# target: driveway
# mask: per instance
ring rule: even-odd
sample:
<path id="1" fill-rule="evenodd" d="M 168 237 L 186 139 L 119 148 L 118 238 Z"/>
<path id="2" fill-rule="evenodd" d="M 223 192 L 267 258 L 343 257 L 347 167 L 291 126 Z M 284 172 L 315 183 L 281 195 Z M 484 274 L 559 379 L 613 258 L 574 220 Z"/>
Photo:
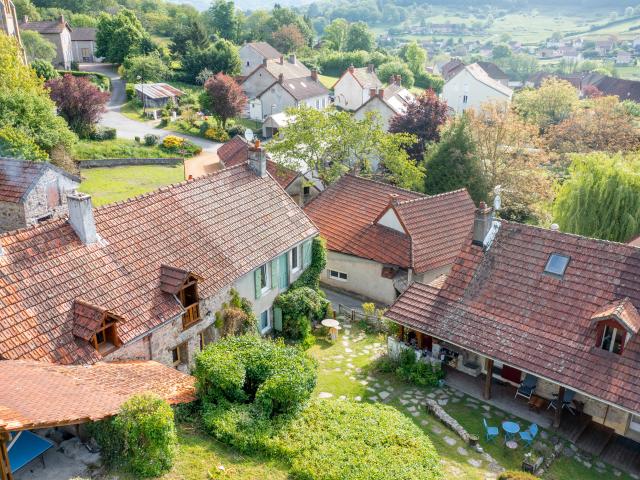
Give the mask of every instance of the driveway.
<path id="1" fill-rule="evenodd" d="M 152 134 L 162 138 L 168 135 L 172 135 L 184 138 L 203 148 L 203 153 L 199 156 L 185 161 L 185 169 L 187 177 L 190 175 L 197 176 L 217 170 L 219 162 L 216 152 L 221 144 L 200 138 L 154 127 L 153 121 L 144 122 L 131 119 L 121 113 L 121 108 L 127 101 L 124 81 L 118 75 L 116 66 L 109 64 L 81 64 L 80 69 L 84 71 L 95 71 L 106 75 L 111 79 L 112 85 L 111 97 L 107 107 L 107 111 L 100 120 L 100 125 L 116 129 L 118 138 L 134 139 L 136 137 L 142 138 L 147 134 Z"/>

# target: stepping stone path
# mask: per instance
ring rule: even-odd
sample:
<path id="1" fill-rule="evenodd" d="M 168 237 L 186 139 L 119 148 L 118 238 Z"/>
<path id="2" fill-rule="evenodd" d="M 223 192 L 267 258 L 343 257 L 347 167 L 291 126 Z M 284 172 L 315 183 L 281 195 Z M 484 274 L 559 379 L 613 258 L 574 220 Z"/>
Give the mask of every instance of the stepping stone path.
<path id="1" fill-rule="evenodd" d="M 468 463 L 474 467 L 479 468 L 482 466 L 482 460 L 472 459 L 474 458 L 469 458 L 467 461 Z"/>
<path id="2" fill-rule="evenodd" d="M 465 448 L 461 447 L 459 447 L 458 446 L 457 451 L 459 454 L 464 456 L 468 456 L 469 453 L 468 452 Z"/>
<path id="3" fill-rule="evenodd" d="M 457 441 L 453 438 L 445 435 L 444 440 L 447 444 L 451 446 L 456 445 Z"/>
<path id="4" fill-rule="evenodd" d="M 387 399 L 389 397 L 390 393 L 386 391 L 381 391 L 379 394 L 380 398 L 383 400 Z"/>
<path id="5" fill-rule="evenodd" d="M 439 435 L 444 431 L 441 428 L 436 425 L 433 425 L 431 429 L 433 433 Z"/>

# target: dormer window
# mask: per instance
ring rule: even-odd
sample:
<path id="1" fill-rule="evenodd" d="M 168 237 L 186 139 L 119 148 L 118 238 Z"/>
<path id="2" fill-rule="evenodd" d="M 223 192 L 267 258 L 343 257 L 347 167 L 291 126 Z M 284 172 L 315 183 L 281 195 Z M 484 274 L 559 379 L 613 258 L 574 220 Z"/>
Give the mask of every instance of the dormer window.
<path id="1" fill-rule="evenodd" d="M 101 355 L 105 355 L 122 345 L 118 336 L 117 323 L 123 319 L 108 310 L 82 300 L 76 300 L 74 303 L 74 321 L 73 332 L 74 336 L 87 342 L 95 348 Z"/>
<path id="2" fill-rule="evenodd" d="M 119 346 L 119 342 L 116 327 L 116 318 L 108 314 L 106 314 L 103 319 L 101 326 L 97 332 L 92 337 L 91 342 L 96 350 L 103 354 L 113 350 Z"/>
<path id="3" fill-rule="evenodd" d="M 631 337 L 637 334 L 640 330 L 640 316 L 637 310 L 628 297 L 617 300 L 606 305 L 592 315 L 591 320 L 597 324 L 597 346 L 602 349 L 615 354 L 622 354 L 625 347 Z"/>
<path id="4" fill-rule="evenodd" d="M 619 328 L 613 327 L 605 324 L 600 347 L 605 350 L 617 354 L 621 354 L 623 349 L 625 336 L 625 332 Z"/>
<path id="5" fill-rule="evenodd" d="M 544 271 L 545 273 L 556 276 L 562 278 L 569 263 L 570 257 L 560 254 L 556 253 L 552 253 L 549 257 L 546 265 Z"/>
<path id="6" fill-rule="evenodd" d="M 167 265 L 161 265 L 160 272 L 160 288 L 163 292 L 174 295 L 185 310 L 182 319 L 183 329 L 187 329 L 201 320 L 199 306 L 198 283 L 202 278 L 192 272 Z"/>

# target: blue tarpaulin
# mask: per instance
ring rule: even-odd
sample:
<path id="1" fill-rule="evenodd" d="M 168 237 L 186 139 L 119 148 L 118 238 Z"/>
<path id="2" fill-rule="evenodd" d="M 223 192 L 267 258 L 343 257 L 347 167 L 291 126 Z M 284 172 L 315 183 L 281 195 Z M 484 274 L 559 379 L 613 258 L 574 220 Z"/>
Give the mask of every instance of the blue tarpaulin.
<path id="1" fill-rule="evenodd" d="M 11 440 L 8 446 L 8 456 L 12 473 L 14 473 L 34 459 L 44 454 L 49 449 L 53 447 L 53 443 L 29 431 L 11 432 Z"/>

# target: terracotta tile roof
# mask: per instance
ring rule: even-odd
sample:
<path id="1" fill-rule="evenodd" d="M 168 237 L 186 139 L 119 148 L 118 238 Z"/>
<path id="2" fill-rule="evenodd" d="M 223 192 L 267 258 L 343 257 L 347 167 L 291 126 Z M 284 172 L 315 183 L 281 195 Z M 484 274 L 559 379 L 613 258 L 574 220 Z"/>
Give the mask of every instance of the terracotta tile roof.
<path id="1" fill-rule="evenodd" d="M 200 274 L 204 277 L 197 287 L 202 298 L 207 298 L 267 261 L 317 233 L 316 228 L 295 203 L 271 177 L 259 178 L 245 165 L 240 165 L 129 200 L 95 209 L 94 214 L 100 242 L 89 245 L 82 244 L 67 221 L 60 219 L 0 236 L 0 245 L 5 253 L 0 258 L 0 359 L 33 359 L 65 364 L 97 362 L 101 357 L 88 343 L 73 336 L 73 305 L 76 300 L 83 300 L 122 317 L 117 326 L 119 339 L 125 344 L 182 313 L 183 309 L 175 297 L 160 290 L 160 268 L 162 264 Z"/>
<path id="2" fill-rule="evenodd" d="M 640 336 L 632 336 L 620 356 L 597 348 L 597 324 L 591 318 L 606 306 L 625 298 L 637 309 L 640 304 L 640 249 L 626 245 L 603 241 L 502 221 L 489 250 L 469 244 L 461 252 L 441 289 L 417 283 L 413 284 L 386 313 L 388 317 L 425 333 L 539 376 L 636 413 L 640 413 Z M 562 279 L 542 273 L 552 252 L 570 256 L 570 260 Z"/>
<path id="3" fill-rule="evenodd" d="M 33 361 L 9 360 L 0 362 L 0 416 L 0 429 L 12 431 L 81 423 L 102 419 L 116 414 L 123 403 L 133 395 L 149 391 L 157 394 L 172 404 L 188 402 L 195 399 L 195 378 L 153 361 L 135 361 L 108 363 L 99 363 L 89 366 L 63 366 Z"/>
<path id="4" fill-rule="evenodd" d="M 179 292 L 192 274 L 191 272 L 181 269 L 166 265 L 160 265 L 160 287 L 161 291 L 174 295 Z"/>
<path id="5" fill-rule="evenodd" d="M 73 307 L 73 335 L 86 341 L 89 341 L 102 324 L 102 321 L 107 310 L 105 309 L 81 300 L 75 300 Z"/>
<path id="6" fill-rule="evenodd" d="M 70 174 L 46 162 L 32 162 L 0 157 L 0 201 L 18 203 L 24 200 L 30 191 L 34 188 L 41 176 L 45 173 L 47 169 L 51 169 L 79 183 L 81 179 Z"/>
<path id="7" fill-rule="evenodd" d="M 640 330 L 640 314 L 628 297 L 612 302 L 608 304 L 591 316 L 592 321 L 600 321 L 610 319 L 614 319 L 620 323 L 632 334 L 637 334 Z"/>
<path id="8" fill-rule="evenodd" d="M 473 223 L 474 205 L 466 191 L 461 190 L 431 197 L 352 175 L 346 175 L 306 205 L 305 211 L 318 227 L 330 250 L 406 268 L 411 267 L 420 272 L 451 263 L 470 234 Z M 406 228 L 405 234 L 376 223 L 390 207 L 390 200 L 394 200 L 394 209 Z"/>
<path id="9" fill-rule="evenodd" d="M 241 136 L 237 135 L 231 140 L 220 146 L 217 151 L 218 159 L 227 167 L 243 164 L 248 161 L 248 154 L 249 142 Z M 299 176 L 298 172 L 288 168 L 268 159 L 267 162 L 267 169 L 271 176 L 285 189 Z"/>

